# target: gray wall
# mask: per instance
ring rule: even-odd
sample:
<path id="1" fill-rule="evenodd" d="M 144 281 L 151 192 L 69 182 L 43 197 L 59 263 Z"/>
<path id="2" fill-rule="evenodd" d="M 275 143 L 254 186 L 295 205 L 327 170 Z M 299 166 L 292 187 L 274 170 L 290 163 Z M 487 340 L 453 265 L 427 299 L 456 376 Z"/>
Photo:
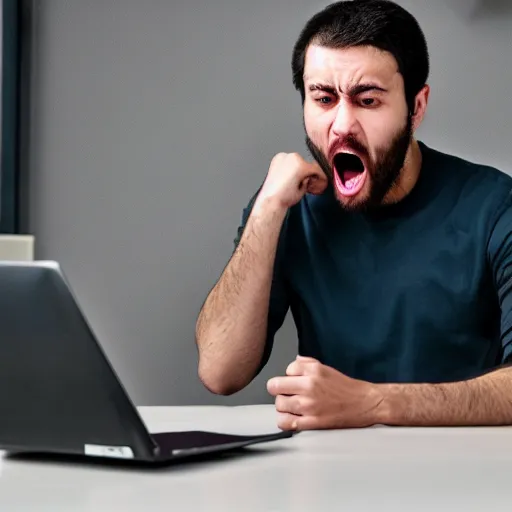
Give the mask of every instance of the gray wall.
<path id="1" fill-rule="evenodd" d="M 204 390 L 197 379 L 194 328 L 197 312 L 229 257 L 242 208 L 264 178 L 270 160 L 277 151 L 304 151 L 299 95 L 292 89 L 289 64 L 292 45 L 304 21 L 327 3 L 308 0 L 179 0 L 35 0 L 32 33 L 32 59 L 29 169 L 24 181 L 27 189 L 26 229 L 36 235 L 36 258 L 59 259 L 105 349 L 137 404 L 173 404 L 269 402 L 264 381 L 275 373 L 282 373 L 296 351 L 293 325 L 289 319 L 276 341 L 275 351 L 265 372 L 246 390 L 231 398 L 215 398 Z M 429 39 L 432 60 L 431 103 L 420 137 L 433 146 L 510 170 L 512 166 L 511 12 L 498 7 L 479 12 L 458 0 L 405 0 L 400 2 L 418 17 Z"/>

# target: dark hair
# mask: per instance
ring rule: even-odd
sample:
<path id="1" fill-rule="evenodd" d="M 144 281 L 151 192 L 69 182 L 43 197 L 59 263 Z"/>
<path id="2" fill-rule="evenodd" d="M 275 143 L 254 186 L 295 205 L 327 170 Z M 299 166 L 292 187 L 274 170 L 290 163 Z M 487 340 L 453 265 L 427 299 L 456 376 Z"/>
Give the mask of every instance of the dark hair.
<path id="1" fill-rule="evenodd" d="M 304 27 L 293 49 L 292 65 L 293 81 L 295 88 L 300 91 L 303 103 L 305 98 L 305 94 L 303 77 L 306 51 L 309 45 L 313 43 L 330 48 L 345 48 L 357 46 L 370 45 L 391 53 L 397 61 L 399 70 L 404 80 L 406 100 L 410 110 L 413 108 L 415 96 L 426 83 L 429 72 L 429 59 L 427 45 L 424 35 L 416 19 L 406 10 L 390 0 L 354 0 L 352 1 L 341 1 L 331 4 L 311 18 Z"/>

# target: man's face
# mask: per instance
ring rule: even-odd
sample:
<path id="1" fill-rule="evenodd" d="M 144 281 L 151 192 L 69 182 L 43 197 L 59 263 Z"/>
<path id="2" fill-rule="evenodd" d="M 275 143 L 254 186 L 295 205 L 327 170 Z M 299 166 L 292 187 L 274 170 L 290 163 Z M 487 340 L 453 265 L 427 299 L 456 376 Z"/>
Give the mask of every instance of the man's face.
<path id="1" fill-rule="evenodd" d="M 337 200 L 348 210 L 374 209 L 391 196 L 400 183 L 401 172 L 412 135 L 412 126 L 405 98 L 404 84 L 396 62 L 392 55 L 372 47 L 357 47 L 345 49 L 332 49 L 311 44 L 306 53 L 304 75 L 305 95 L 304 110 L 304 123 L 308 148 L 331 181 Z"/>

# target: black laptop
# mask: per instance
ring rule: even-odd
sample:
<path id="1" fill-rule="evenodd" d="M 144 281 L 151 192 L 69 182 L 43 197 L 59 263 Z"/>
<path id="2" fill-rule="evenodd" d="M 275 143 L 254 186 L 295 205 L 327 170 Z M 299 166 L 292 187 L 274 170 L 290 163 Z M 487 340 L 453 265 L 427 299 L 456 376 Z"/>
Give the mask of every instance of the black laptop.
<path id="1" fill-rule="evenodd" d="M 213 454 L 292 436 L 290 432 L 278 431 L 262 435 L 243 436 L 218 432 L 182 431 L 150 434 L 91 329 L 58 263 L 37 261 L 39 262 L 0 262 L 0 450 L 19 453 L 56 454 L 99 458 L 103 457 L 155 463 Z"/>

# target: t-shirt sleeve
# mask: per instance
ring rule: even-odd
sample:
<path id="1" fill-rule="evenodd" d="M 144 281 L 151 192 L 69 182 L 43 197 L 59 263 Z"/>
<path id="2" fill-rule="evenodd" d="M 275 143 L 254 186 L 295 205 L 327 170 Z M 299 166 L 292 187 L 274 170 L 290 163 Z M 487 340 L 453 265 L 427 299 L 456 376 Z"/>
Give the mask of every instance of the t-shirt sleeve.
<path id="1" fill-rule="evenodd" d="M 502 362 L 507 363 L 512 361 L 512 196 L 509 196 L 496 221 L 493 228 L 488 247 L 490 264 L 501 311 L 501 319 L 500 332 L 502 349 L 503 351 Z"/>
<path id="2" fill-rule="evenodd" d="M 257 374 L 259 374 L 269 360 L 272 350 L 276 333 L 281 327 L 284 321 L 289 308 L 289 298 L 287 286 L 284 274 L 284 236 L 285 230 L 283 229 L 280 236 L 274 265 L 270 296 L 265 347 L 263 355 Z M 238 247 L 259 191 L 251 199 L 247 206 L 242 213 L 242 218 L 234 242 L 234 251 Z"/>

